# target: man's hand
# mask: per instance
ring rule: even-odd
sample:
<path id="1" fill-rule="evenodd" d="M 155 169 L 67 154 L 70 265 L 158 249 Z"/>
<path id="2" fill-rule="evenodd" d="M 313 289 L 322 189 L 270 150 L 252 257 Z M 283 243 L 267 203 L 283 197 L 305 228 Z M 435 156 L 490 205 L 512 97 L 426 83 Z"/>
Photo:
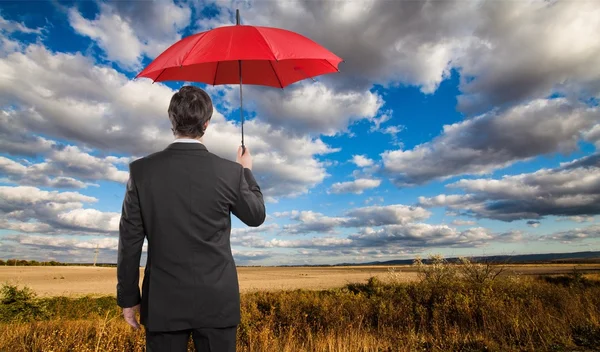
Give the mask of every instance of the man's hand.
<path id="1" fill-rule="evenodd" d="M 244 168 L 252 169 L 252 157 L 250 153 L 249 147 L 245 147 L 245 151 L 243 155 L 242 156 L 243 149 L 241 145 L 238 149 L 236 161 L 241 164 Z"/>
<path id="2" fill-rule="evenodd" d="M 132 307 L 127 308 L 123 308 L 123 316 L 126 322 L 135 329 L 140 329 L 140 326 L 137 320 L 136 316 L 136 312 L 139 312 L 140 308 L 140 304 L 137 305 Z"/>

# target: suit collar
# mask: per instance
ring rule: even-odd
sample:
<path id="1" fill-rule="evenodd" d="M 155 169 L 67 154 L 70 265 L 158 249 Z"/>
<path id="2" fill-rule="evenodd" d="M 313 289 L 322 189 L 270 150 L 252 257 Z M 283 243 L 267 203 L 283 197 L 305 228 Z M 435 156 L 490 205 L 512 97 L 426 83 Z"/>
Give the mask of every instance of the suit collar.
<path id="1" fill-rule="evenodd" d="M 167 150 L 194 150 L 207 151 L 207 149 L 204 144 L 200 143 L 193 143 L 179 142 L 175 142 L 170 144 L 169 144 L 166 149 Z"/>

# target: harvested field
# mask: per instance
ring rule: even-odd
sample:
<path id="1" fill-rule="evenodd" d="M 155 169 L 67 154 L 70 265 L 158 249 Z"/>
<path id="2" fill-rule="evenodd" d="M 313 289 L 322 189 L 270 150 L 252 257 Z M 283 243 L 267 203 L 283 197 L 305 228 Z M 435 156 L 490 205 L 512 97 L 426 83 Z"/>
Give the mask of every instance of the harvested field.
<path id="1" fill-rule="evenodd" d="M 376 276 L 383 281 L 391 279 L 390 268 L 394 270 L 394 280 L 402 282 L 414 281 L 418 278 L 415 269 L 410 266 L 364 266 L 352 267 L 239 267 L 238 272 L 240 283 L 240 288 L 242 292 L 306 289 L 317 290 L 344 286 L 349 283 L 356 283 L 365 282 L 368 278 Z M 0 266 L 0 282 L 28 286 L 41 296 L 115 295 L 116 291 L 116 268 L 103 267 L 63 266 Z M 574 267 L 585 273 L 594 274 L 600 274 L 600 264 L 573 265 L 575 264 L 537 265 L 513 265 L 504 267 L 507 272 L 515 272 L 525 275 L 540 275 L 563 274 L 572 272 Z M 140 284 L 143 277 L 143 268 L 140 268 Z"/>

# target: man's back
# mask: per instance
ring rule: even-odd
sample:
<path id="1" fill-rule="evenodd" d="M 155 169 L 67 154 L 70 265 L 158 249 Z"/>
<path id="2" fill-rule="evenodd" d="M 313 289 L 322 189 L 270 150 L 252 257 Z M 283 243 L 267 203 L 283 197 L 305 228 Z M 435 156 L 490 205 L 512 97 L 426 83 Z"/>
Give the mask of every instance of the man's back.
<path id="1" fill-rule="evenodd" d="M 207 151 L 202 143 L 173 143 L 163 151 L 135 161 L 130 166 L 130 183 L 127 188 L 132 198 L 137 195 L 140 218 L 122 221 L 122 239 L 129 228 L 133 234 L 142 227 L 148 239 L 148 256 L 142 288 L 141 311 L 141 321 L 150 331 L 171 331 L 204 327 L 226 327 L 238 324 L 240 319 L 238 278 L 230 246 L 231 219 L 230 210 L 248 226 L 259 226 L 265 220 L 265 209 L 261 192 L 250 170 L 237 163 L 223 159 Z M 130 202 L 130 213 L 135 213 L 136 202 Z M 126 276 L 126 265 L 122 265 L 122 274 Z M 122 277 L 123 283 L 132 278 Z M 128 260 L 125 252 L 122 260 Z M 127 297 L 129 293 L 124 291 L 123 297 Z"/>

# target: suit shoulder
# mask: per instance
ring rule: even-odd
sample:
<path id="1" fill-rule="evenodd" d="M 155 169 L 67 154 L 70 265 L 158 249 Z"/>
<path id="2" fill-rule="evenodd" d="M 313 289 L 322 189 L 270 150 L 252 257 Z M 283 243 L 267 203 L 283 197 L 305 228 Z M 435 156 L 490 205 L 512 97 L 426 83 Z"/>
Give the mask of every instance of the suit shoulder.
<path id="1" fill-rule="evenodd" d="M 145 160 L 143 160 L 147 157 L 141 157 L 143 158 L 136 159 L 129 163 L 129 169 L 131 170 L 140 168 L 143 163 L 145 163 Z"/>
<path id="2" fill-rule="evenodd" d="M 133 170 L 137 170 L 143 168 L 149 164 L 151 164 L 156 161 L 156 160 L 161 159 L 164 154 L 164 151 L 159 151 L 148 155 L 135 160 L 129 163 L 129 167 L 130 171 Z"/>
<path id="3" fill-rule="evenodd" d="M 242 167 L 240 164 L 234 161 L 229 160 L 219 156 L 213 153 L 209 153 L 212 158 L 213 158 L 214 162 L 218 163 L 220 167 L 227 168 L 225 169 L 232 170 L 238 170 L 240 173 Z"/>

